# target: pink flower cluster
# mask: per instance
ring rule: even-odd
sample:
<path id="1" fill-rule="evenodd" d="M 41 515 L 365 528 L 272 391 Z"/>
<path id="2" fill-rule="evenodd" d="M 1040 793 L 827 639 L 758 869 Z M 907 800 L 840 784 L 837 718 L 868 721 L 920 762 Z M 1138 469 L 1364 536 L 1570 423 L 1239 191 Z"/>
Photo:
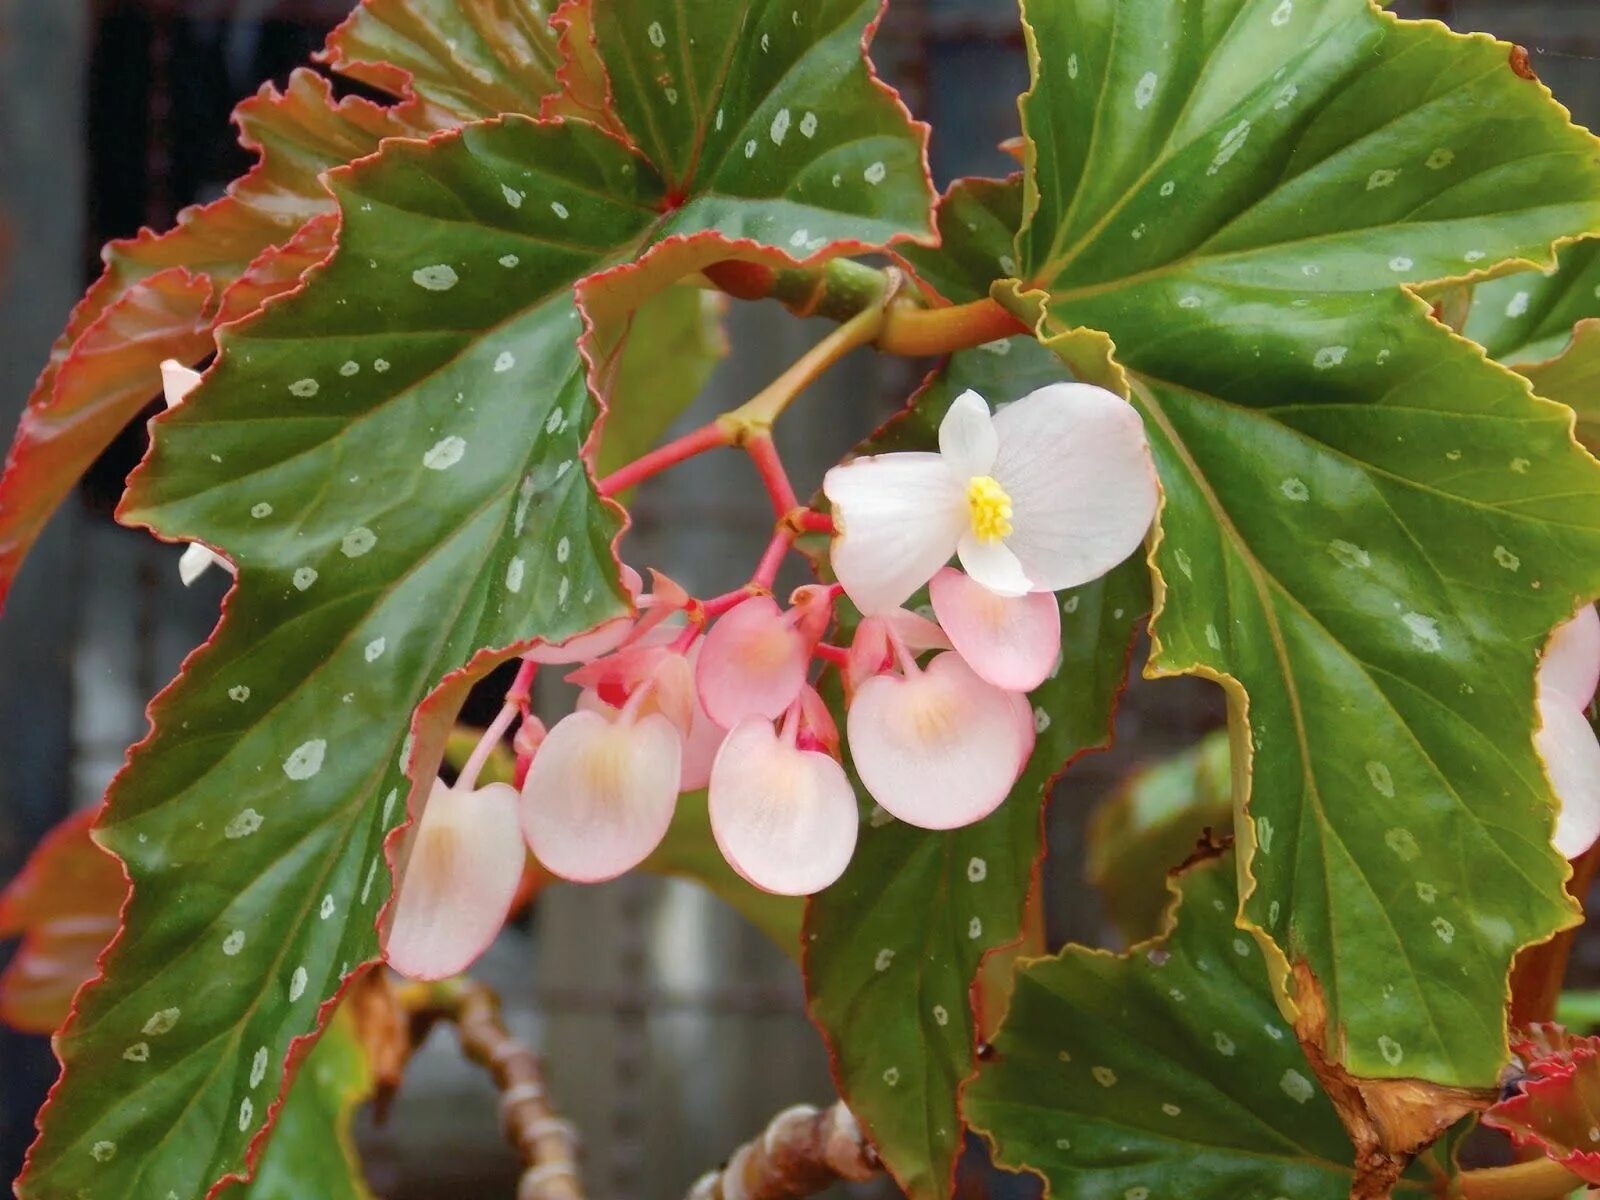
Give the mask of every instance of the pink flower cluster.
<path id="1" fill-rule="evenodd" d="M 840 583 L 801 587 L 780 607 L 761 578 L 728 596 L 700 603 L 659 572 L 647 596 L 638 577 L 627 571 L 638 615 L 613 621 L 565 645 L 534 648 L 527 663 L 577 665 L 565 678 L 582 689 L 574 710 L 545 732 L 526 712 L 515 743 L 525 768 L 520 787 L 476 787 L 472 764 L 454 789 L 438 782 L 415 828 L 386 949 L 391 964 L 406 974 L 432 978 L 461 970 L 493 939 L 519 886 L 523 840 L 549 872 L 580 883 L 611 879 L 643 863 L 667 834 L 680 793 L 706 788 L 714 838 L 731 867 L 754 886 L 783 895 L 811 894 L 833 883 L 850 863 L 861 816 L 842 761 L 839 733 L 812 680 L 815 666 L 839 668 L 847 701 L 846 740 L 856 772 L 869 797 L 893 817 L 927 829 L 950 829 L 982 819 L 1007 798 L 1035 746 L 1034 715 L 1026 694 L 1047 679 L 1060 654 L 1059 589 L 1091 581 L 1136 550 L 1154 516 L 1158 491 L 1141 421 L 1122 398 L 1085 384 L 1043 388 L 994 415 L 975 392 L 958 397 L 941 425 L 939 454 L 903 453 L 861 458 L 830 472 L 823 487 L 834 508 L 831 561 Z M 827 643 L 841 591 L 862 614 L 847 647 Z M 902 607 L 926 585 L 933 620 Z"/>

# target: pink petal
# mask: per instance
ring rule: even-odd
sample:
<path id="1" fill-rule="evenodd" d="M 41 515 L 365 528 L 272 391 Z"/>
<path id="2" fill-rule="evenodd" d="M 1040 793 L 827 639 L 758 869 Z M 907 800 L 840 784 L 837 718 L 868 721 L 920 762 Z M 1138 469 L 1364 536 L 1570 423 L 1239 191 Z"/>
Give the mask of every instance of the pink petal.
<path id="1" fill-rule="evenodd" d="M 173 408 L 183 402 L 198 385 L 202 378 L 201 373 L 193 370 L 172 359 L 166 359 L 160 364 L 165 402 L 168 408 Z"/>
<path id="2" fill-rule="evenodd" d="M 726 730 L 712 720 L 696 696 L 689 732 L 685 739 L 680 771 L 679 788 L 681 792 L 698 791 L 708 785 L 714 761 L 727 735 Z"/>
<path id="3" fill-rule="evenodd" d="M 831 565 L 840 583 L 858 608 L 867 615 L 899 607 L 948 560 L 969 520 L 964 481 L 958 480 L 940 455 L 927 453 L 898 453 L 857 459 L 826 473 L 823 490 L 834 507 L 838 530 L 831 547 Z"/>
<path id="4" fill-rule="evenodd" d="M 777 737 L 768 721 L 752 717 L 740 723 L 727 737 L 712 769 L 708 802 L 711 826 L 720 850 L 737 872 L 755 887 L 782 895 L 808 895 L 828 886 L 844 872 L 855 847 L 859 819 L 855 796 L 841 765 L 824 753 L 796 748 Z"/>
<path id="5" fill-rule="evenodd" d="M 931 649 L 951 649 L 951 642 L 936 623 L 904 609 L 897 609 L 863 619 L 857 627 L 849 648 L 845 672 L 847 687 L 852 690 L 866 679 L 888 668 L 894 661 L 890 632 L 896 633 L 912 655 Z"/>
<path id="6" fill-rule="evenodd" d="M 519 829 L 516 791 L 507 784 L 492 784 L 463 793 L 436 781 L 418 822 L 404 866 L 384 951 L 390 966 L 413 979 L 441 979 L 464 970 L 489 946 L 505 921 L 521 879 L 526 856 Z"/>
<path id="7" fill-rule="evenodd" d="M 1155 515 L 1159 497 L 1157 479 L 1141 419 L 1133 406 L 1109 391 L 1082 383 L 1059 383 L 1042 388 L 1000 410 L 993 419 L 1001 442 L 993 475 L 1012 499 L 1014 531 L 1004 540 L 1035 589 L 1055 591 L 1085 583 L 1103 575 L 1138 549 Z"/>
<path id="8" fill-rule="evenodd" d="M 801 749 L 822 751 L 837 760 L 840 750 L 840 739 L 837 726 L 825 702 L 816 689 L 808 684 L 801 692 L 798 702 L 798 725 L 795 741 Z"/>
<path id="9" fill-rule="evenodd" d="M 862 684 L 847 715 L 847 734 L 856 769 L 871 795 L 889 814 L 921 828 L 946 829 L 969 824 L 989 814 L 1004 801 L 1032 750 L 1035 734 L 1025 700 L 982 681 L 957 653 L 945 653 L 934 658 L 922 673 L 909 677 L 878 675 Z"/>
<path id="10" fill-rule="evenodd" d="M 958 555 L 962 566 L 968 576 L 998 596 L 1022 596 L 1035 589 L 1035 584 L 1025 572 L 1017 556 L 1005 542 L 985 542 L 969 532 L 963 535 L 958 544 Z"/>
<path id="11" fill-rule="evenodd" d="M 554 874 L 579 882 L 596 882 L 618 876 L 644 860 L 666 834 L 676 804 L 683 743 L 673 722 L 656 712 L 632 721 L 614 720 L 591 710 L 571 713 L 552 728 L 536 754 L 521 791 L 521 829 L 538 860 Z"/>
<path id="12" fill-rule="evenodd" d="M 1039 686 L 1048 676 L 1061 651 L 1061 615 L 1053 594 L 1036 593 L 1015 597 L 1000 596 L 952 568 L 942 569 L 930 583 L 930 597 L 939 622 L 964 660 L 987 682 L 1008 691 L 1027 692 Z"/>
<path id="13" fill-rule="evenodd" d="M 1540 700 L 1538 707 L 1542 724 L 1533 741 L 1560 805 L 1553 838 L 1556 848 L 1568 859 L 1577 858 L 1600 837 L 1600 743 L 1583 713 L 1569 704 L 1564 696 Z"/>
<path id="14" fill-rule="evenodd" d="M 1600 681 L 1600 615 L 1592 604 L 1586 604 L 1571 618 L 1553 631 L 1545 647 L 1538 671 L 1538 689 L 1541 697 L 1560 696 L 1568 706 L 1581 709 L 1588 706 Z"/>
<path id="15" fill-rule="evenodd" d="M 940 453 L 958 480 L 964 481 L 976 476 L 990 475 L 998 452 L 998 438 L 988 404 L 978 393 L 969 389 L 956 397 L 941 422 L 938 433 Z"/>
<path id="16" fill-rule="evenodd" d="M 618 617 L 603 623 L 590 632 L 577 635 L 563 643 L 537 645 L 525 652 L 523 657 L 529 661 L 545 664 L 558 665 L 587 662 L 610 653 L 625 641 L 634 624 L 631 617 Z"/>
<path id="17" fill-rule="evenodd" d="M 776 602 L 770 596 L 753 596 L 737 605 L 714 623 L 704 640 L 695 673 L 700 700 L 710 717 L 724 728 L 731 728 L 750 715 L 775 720 L 789 707 L 805 682 L 809 653 L 804 636 L 783 615 Z"/>

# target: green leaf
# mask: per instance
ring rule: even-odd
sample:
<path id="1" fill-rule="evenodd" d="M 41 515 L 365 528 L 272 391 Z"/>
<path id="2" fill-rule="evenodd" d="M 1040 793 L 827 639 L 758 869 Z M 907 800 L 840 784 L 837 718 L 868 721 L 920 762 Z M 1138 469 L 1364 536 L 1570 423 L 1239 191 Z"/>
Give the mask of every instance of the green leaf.
<path id="1" fill-rule="evenodd" d="M 1575 326 L 1586 319 L 1600 318 L 1600 238 L 1565 247 L 1557 256 L 1557 267 L 1551 272 L 1522 272 L 1476 284 L 1463 333 L 1484 346 L 1491 356 L 1518 369 L 1556 358 L 1571 346 Z"/>
<path id="2" fill-rule="evenodd" d="M 800 898 L 776 895 L 759 890 L 738 876 L 719 851 L 712 834 L 704 790 L 680 796 L 666 837 L 639 869 L 665 875 L 679 877 L 698 883 L 749 920 L 790 957 L 799 958 L 804 904 Z"/>
<path id="3" fill-rule="evenodd" d="M 1591 136 L 1570 126 L 1543 88 L 1512 70 L 1509 46 L 1391 17 L 1358 0 L 1030 0 L 1023 4 L 1036 71 L 1022 110 L 1029 143 L 1025 226 L 1017 242 L 1021 297 L 1046 339 L 1082 327 L 1110 334 L 1147 424 L 1166 494 L 1156 546 L 1155 673 L 1198 673 L 1223 682 L 1252 755 L 1248 788 L 1236 795 L 1246 891 L 1240 918 L 1281 950 L 1277 980 L 1302 963 L 1327 1000 L 1327 1055 L 1358 1077 L 1412 1077 L 1470 1087 L 1493 1086 L 1505 1057 L 1504 980 L 1514 953 L 1573 920 L 1560 886 L 1566 868 L 1549 844 L 1553 800 L 1531 745 L 1534 661 L 1546 633 L 1600 587 L 1600 476 L 1568 435 L 1568 417 L 1439 326 L 1401 285 L 1517 260 L 1548 262 L 1548 243 L 1600 225 L 1600 165 Z"/>
<path id="4" fill-rule="evenodd" d="M 1521 273 L 1479 285 L 1474 291 L 1465 331 L 1493 355 L 1529 379 L 1538 395 L 1566 404 L 1577 413 L 1577 435 L 1592 451 L 1600 446 L 1600 240 L 1590 240 L 1561 250 L 1555 273 Z"/>
<path id="5" fill-rule="evenodd" d="M 221 1194 L 229 1200 L 372 1200 L 351 1130 L 355 1110 L 370 1097 L 375 1083 L 367 1054 L 356 1033 L 353 1019 L 342 1011 L 336 1014 L 294 1077 L 250 1182 L 224 1189 Z"/>
<path id="6" fill-rule="evenodd" d="M 811 1011 L 828 1041 L 841 1094 L 862 1123 L 897 1182 L 912 1197 L 947 1196 L 964 1129 L 957 1107 L 958 1088 L 973 1070 L 977 1022 L 967 999 L 984 955 L 1019 941 L 1025 904 L 1042 851 L 1042 811 L 1051 783 L 1070 758 L 1107 741 L 1112 704 L 1123 682 L 1134 624 L 1149 609 L 1145 571 L 1133 560 L 1098 582 L 1063 595 L 1062 665 L 1032 696 L 1039 736 L 1034 753 L 1007 802 L 991 817 L 962 829 L 939 833 L 872 817 L 863 824 L 855 855 L 841 881 L 813 898 L 808 907 L 804 960 Z M 934 447 L 939 422 L 953 397 L 970 386 L 998 405 L 1062 377 L 1061 363 L 1030 338 L 1017 337 L 953 356 L 898 418 L 858 450 L 869 453 Z M 985 291 L 998 263 L 993 248 L 1004 248 L 1014 226 L 1019 188 L 984 181 L 959 184 L 940 204 L 941 252 L 907 252 L 922 277 L 953 302 Z M 978 217 L 997 208 L 1003 218 L 986 222 Z"/>
<path id="7" fill-rule="evenodd" d="M 596 466 L 600 477 L 642 455 L 651 448 L 699 394 L 717 363 L 726 356 L 729 347 L 720 322 L 727 303 L 722 295 L 689 286 L 676 286 L 647 301 L 633 317 L 614 386 L 609 395 L 610 403 L 627 417 L 608 426 Z"/>
<path id="8" fill-rule="evenodd" d="M 996 1164 L 1041 1175 L 1055 1200 L 1161 1197 L 1172 1200 L 1346 1200 L 1354 1177 L 1352 1146 L 1287 1022 L 1277 1012 L 1259 947 L 1231 922 L 1238 903 L 1232 855 L 1190 867 L 1173 890 L 1181 899 L 1170 934 L 1120 957 L 1076 946 L 1020 967 L 1009 1013 L 995 1041 L 995 1054 L 964 1093 L 966 1112 L 993 1144 Z M 1395 1190 L 1398 1196 L 1434 1193 L 1418 1169 Z"/>
<path id="9" fill-rule="evenodd" d="M 331 36 L 320 57 L 341 74 L 393 95 L 414 98 L 435 128 L 509 111 L 538 117 L 545 100 L 557 92 L 561 54 L 549 22 L 551 3 L 541 0 L 365 0 Z"/>
<path id="10" fill-rule="evenodd" d="M 423 142 L 391 140 L 378 155 L 327 177 L 340 209 L 339 249 L 296 293 L 219 334 L 219 360 L 191 400 L 156 422 L 152 451 L 132 483 L 123 516 L 172 537 L 222 548 L 240 569 L 223 624 L 150 710 L 154 728 L 112 790 L 100 840 L 124 860 L 135 885 L 122 934 L 59 1044 L 66 1073 L 45 1114 L 20 1197 L 198 1195 L 242 1165 L 268 1114 L 290 1043 L 317 1030 L 319 1007 L 378 946 L 373 923 L 388 893 L 382 843 L 431 780 L 454 709 L 470 680 L 530 638 L 564 639 L 624 610 L 611 544 L 621 522 L 597 497 L 581 454 L 598 415 L 575 339 L 583 327 L 574 289 L 603 270 L 613 274 L 583 287 L 600 387 L 606 387 L 632 311 L 675 278 L 731 253 L 779 263 L 802 222 L 809 240 L 903 239 L 925 233 L 930 188 L 920 166 L 923 136 L 872 80 L 859 47 L 875 5 L 821 5 L 804 26 L 741 8 L 750 37 L 770 26 L 776 50 L 699 111 L 724 113 L 725 131 L 701 131 L 709 149 L 782 108 L 820 121 L 777 154 L 704 159 L 708 175 L 670 193 L 651 161 L 591 124 L 504 117 Z M 642 30 L 672 17 L 669 0 L 612 4 Z M 150 1056 L 135 1064 L 122 1054 L 149 1027 Z M 614 70 L 622 50 L 601 31 L 599 55 Z M 250 1065 L 265 1047 L 272 1070 L 253 1081 Z M 830 175 L 849 168 L 860 186 L 833 188 Z"/>
<path id="11" fill-rule="evenodd" d="M 1191 748 L 1134 772 L 1093 814 L 1086 837 L 1088 878 L 1100 891 L 1112 919 L 1129 943 L 1153 936 L 1161 930 L 1168 900 L 1167 873 L 1188 860 L 1208 828 L 1218 837 L 1229 835 L 1233 822 L 1229 743 L 1226 731 L 1216 731 Z"/>

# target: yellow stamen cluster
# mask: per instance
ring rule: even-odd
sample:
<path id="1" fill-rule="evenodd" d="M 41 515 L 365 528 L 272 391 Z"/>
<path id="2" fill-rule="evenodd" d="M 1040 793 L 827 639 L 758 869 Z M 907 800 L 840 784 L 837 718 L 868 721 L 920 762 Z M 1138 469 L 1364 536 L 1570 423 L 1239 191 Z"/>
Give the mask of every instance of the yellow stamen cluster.
<path id="1" fill-rule="evenodd" d="M 970 480 L 967 490 L 970 522 L 973 533 L 982 543 L 992 543 L 1000 541 L 1012 533 L 1013 506 L 1010 497 L 997 480 L 990 476 L 976 476 Z"/>

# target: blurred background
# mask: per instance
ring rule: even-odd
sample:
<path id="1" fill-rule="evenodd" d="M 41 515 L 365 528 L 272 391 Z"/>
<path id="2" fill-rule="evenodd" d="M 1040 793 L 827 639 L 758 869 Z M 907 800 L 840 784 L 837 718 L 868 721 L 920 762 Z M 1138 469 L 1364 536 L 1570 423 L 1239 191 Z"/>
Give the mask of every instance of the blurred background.
<path id="1" fill-rule="evenodd" d="M 584 1131 L 587 1180 L 593 1196 L 666 1200 L 791 1103 L 832 1099 L 827 1063 L 791 963 L 742 919 L 690 884 L 639 877 L 596 888 L 552 887 L 498 943 L 478 972 L 503 993 L 513 1029 L 543 1050 L 555 1103 Z M 100 244 L 146 225 L 165 229 L 184 205 L 213 198 L 250 164 L 227 120 L 235 102 L 305 62 L 351 5 L 342 0 L 0 0 L 0 428 L 6 438 L 72 304 L 98 271 Z M 144 449 L 141 421 L 102 457 L 31 556 L 0 623 L 0 886 L 13 876 L 41 835 L 71 810 L 94 804 L 144 724 L 143 707 L 214 623 L 225 577 L 212 571 L 191 591 L 178 584 L 177 550 L 116 526 L 110 517 L 124 478 Z M 996 145 L 1018 131 L 1014 99 L 1028 78 L 1013 6 L 1004 0 L 894 0 L 874 48 L 880 70 L 935 129 L 932 163 L 940 186 L 963 174 L 1004 174 L 1015 165 Z M 385 1126 L 362 1125 L 361 1138 L 375 1190 L 393 1200 L 510 1195 L 519 1165 L 500 1140 L 491 1086 L 442 1031 L 420 1056 Z M 1118 935 L 1086 873 L 1085 827 L 1098 801 L 1138 764 L 1162 758 L 1222 724 L 1221 694 L 1200 681 L 1134 681 L 1120 709 L 1115 750 L 1083 759 L 1060 785 L 1050 811 L 1046 911 L 1049 940 L 1115 944 Z M 757 485 L 741 457 L 704 458 L 644 488 L 627 552 L 634 564 L 658 563 L 702 595 L 742 581 L 771 531 L 765 508 L 742 503 Z M 1582 123 L 1600 125 L 1600 4 L 1590 0 L 1405 0 L 1394 8 L 1526 45 L 1537 72 Z M 778 434 L 801 492 L 913 389 L 921 370 L 863 353 L 835 369 Z M 720 366 L 686 426 L 742 401 L 820 334 L 767 305 L 736 305 L 726 320 L 735 352 Z M 55 1065 L 46 1043 L 0 1030 L 0 1182 L 15 1176 Z"/>

